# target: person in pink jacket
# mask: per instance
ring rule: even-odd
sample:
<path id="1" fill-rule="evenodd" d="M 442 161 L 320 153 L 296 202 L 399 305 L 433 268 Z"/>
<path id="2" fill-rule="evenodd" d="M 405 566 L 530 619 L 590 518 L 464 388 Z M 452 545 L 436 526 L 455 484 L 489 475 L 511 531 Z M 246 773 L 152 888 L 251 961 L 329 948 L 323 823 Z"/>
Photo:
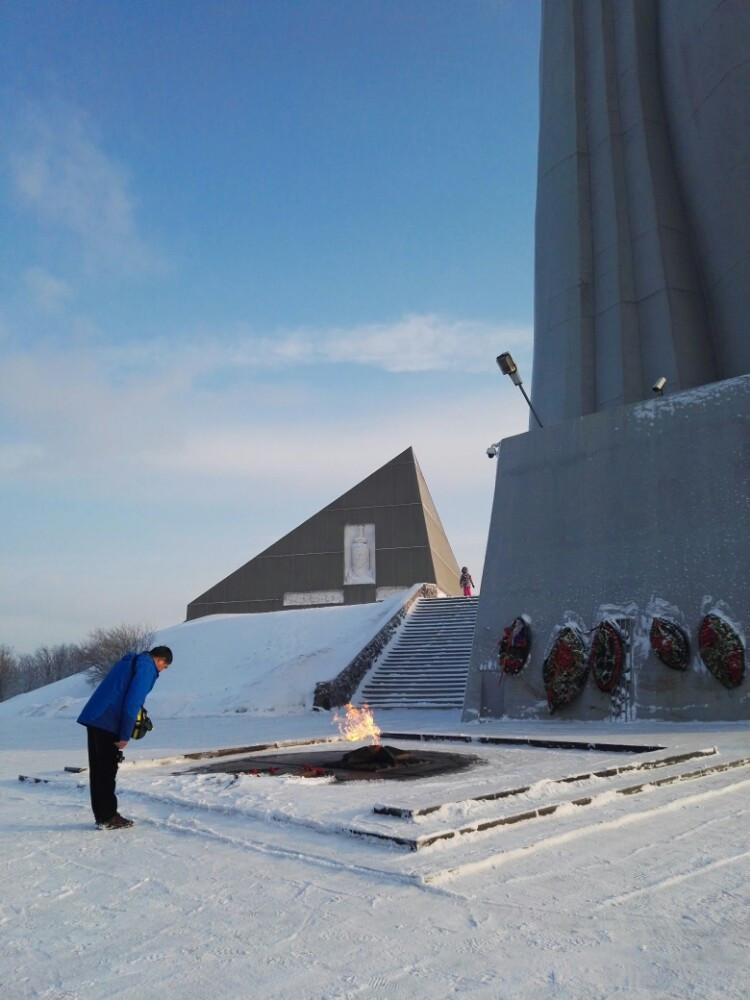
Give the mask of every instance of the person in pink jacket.
<path id="1" fill-rule="evenodd" d="M 463 591 L 463 595 L 468 597 L 472 596 L 472 589 L 475 585 L 467 567 L 461 567 L 460 585 Z"/>

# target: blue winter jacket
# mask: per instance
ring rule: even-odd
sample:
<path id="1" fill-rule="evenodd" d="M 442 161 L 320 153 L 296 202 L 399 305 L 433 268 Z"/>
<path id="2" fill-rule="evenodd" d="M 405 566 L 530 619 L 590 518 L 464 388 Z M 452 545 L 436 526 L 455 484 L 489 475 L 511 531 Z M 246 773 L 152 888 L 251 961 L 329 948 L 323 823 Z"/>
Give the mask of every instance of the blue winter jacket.
<path id="1" fill-rule="evenodd" d="M 150 653 L 138 653 L 133 674 L 131 667 L 134 653 L 130 652 L 124 655 L 110 670 L 97 687 L 76 721 L 85 726 L 94 726 L 117 735 L 119 740 L 131 740 L 137 714 L 160 674 Z"/>

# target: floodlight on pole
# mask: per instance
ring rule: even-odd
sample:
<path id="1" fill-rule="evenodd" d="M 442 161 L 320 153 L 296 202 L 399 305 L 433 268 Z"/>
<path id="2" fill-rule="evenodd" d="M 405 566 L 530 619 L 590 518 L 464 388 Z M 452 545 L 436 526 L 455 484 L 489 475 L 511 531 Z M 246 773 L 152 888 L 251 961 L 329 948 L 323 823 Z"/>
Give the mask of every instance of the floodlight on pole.
<path id="1" fill-rule="evenodd" d="M 510 352 L 505 352 L 496 357 L 496 362 L 502 373 L 509 376 L 515 385 L 519 387 L 539 427 L 542 428 L 543 426 L 523 386 L 520 374 Z"/>

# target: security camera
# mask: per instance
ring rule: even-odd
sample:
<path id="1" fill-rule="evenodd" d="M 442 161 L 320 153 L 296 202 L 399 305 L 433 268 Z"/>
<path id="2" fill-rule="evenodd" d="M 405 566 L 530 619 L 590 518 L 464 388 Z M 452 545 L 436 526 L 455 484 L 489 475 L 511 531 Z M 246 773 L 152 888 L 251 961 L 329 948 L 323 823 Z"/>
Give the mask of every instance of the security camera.
<path id="1" fill-rule="evenodd" d="M 498 448 L 496 444 L 492 444 L 486 449 L 486 453 L 488 458 L 492 459 L 496 457 L 498 453 Z"/>
<path id="2" fill-rule="evenodd" d="M 652 387 L 652 391 L 658 394 L 662 394 L 667 381 L 666 377 L 662 376 L 663 377 L 658 378 Z"/>

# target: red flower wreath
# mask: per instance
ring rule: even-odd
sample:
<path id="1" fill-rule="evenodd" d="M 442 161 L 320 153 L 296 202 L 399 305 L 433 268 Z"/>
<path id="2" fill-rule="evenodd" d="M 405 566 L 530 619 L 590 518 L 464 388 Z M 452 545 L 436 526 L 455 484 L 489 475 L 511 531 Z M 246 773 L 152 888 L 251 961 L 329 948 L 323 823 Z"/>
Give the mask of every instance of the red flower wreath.
<path id="1" fill-rule="evenodd" d="M 613 623 L 608 621 L 602 621 L 597 627 L 593 636 L 589 660 L 589 665 L 598 688 L 604 692 L 611 692 L 618 685 L 621 676 L 624 659 L 624 646 L 622 637 L 619 631 Z"/>
<path id="2" fill-rule="evenodd" d="M 572 702 L 582 691 L 588 676 L 588 665 L 583 641 L 578 631 L 569 625 L 560 630 L 543 664 L 543 679 L 550 713 Z"/>
<path id="3" fill-rule="evenodd" d="M 676 670 L 686 671 L 689 660 L 689 645 L 687 637 L 681 628 L 674 623 L 666 619 L 655 617 L 652 622 L 649 638 L 651 646 L 655 654 L 666 666 Z"/>
<path id="4" fill-rule="evenodd" d="M 525 664 L 530 650 L 530 629 L 526 621 L 521 617 L 517 617 L 510 626 L 504 628 L 502 637 L 499 641 L 499 649 L 498 658 L 501 679 L 504 673 L 514 675 L 519 673 Z"/>
<path id="5" fill-rule="evenodd" d="M 739 686 L 743 681 L 745 669 L 744 651 L 741 639 L 729 623 L 715 614 L 709 613 L 704 618 L 699 631 L 699 651 L 704 664 L 722 685 L 729 689 Z"/>

